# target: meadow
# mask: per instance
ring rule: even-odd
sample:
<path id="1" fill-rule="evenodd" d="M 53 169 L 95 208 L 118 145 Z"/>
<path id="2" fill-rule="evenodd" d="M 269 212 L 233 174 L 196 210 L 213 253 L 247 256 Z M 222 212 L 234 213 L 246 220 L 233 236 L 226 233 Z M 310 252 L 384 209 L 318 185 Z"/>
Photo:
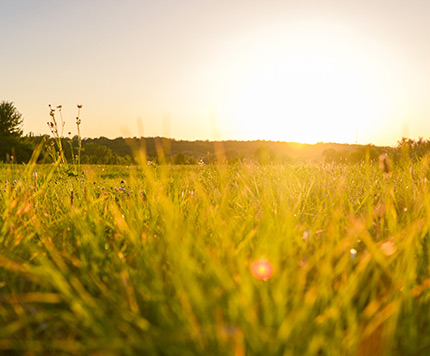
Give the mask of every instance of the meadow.
<path id="1" fill-rule="evenodd" d="M 77 176 L 69 175 L 57 165 L 2 165 L 0 169 L 0 354 L 13 355 L 230 355 L 426 355 L 430 353 L 430 161 L 425 158 L 416 163 L 406 160 L 381 169 L 377 162 L 348 165 L 313 164 L 260 166 L 253 164 L 186 166 L 149 166 L 145 163 L 130 167 L 82 166 Z M 262 277 L 251 267 L 257 261 L 264 261 L 274 272 Z"/>

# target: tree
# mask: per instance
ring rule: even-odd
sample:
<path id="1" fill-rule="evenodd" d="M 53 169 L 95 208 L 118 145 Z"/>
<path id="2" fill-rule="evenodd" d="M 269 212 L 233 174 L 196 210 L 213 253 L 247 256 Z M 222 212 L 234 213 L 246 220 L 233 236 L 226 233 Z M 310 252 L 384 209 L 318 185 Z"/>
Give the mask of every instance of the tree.
<path id="1" fill-rule="evenodd" d="M 27 137 L 22 137 L 23 133 L 22 126 L 23 121 L 22 116 L 15 107 L 14 103 L 3 101 L 0 104 L 0 161 L 23 162 L 27 162 L 30 158 L 33 151 L 33 146 L 31 141 Z"/>
<path id="2" fill-rule="evenodd" d="M 18 137 L 22 136 L 23 132 L 21 127 L 23 122 L 22 115 L 16 108 L 13 102 L 2 101 L 0 104 L 0 138 L 13 137 Z"/>
<path id="3" fill-rule="evenodd" d="M 174 164 L 177 165 L 184 165 L 188 163 L 186 155 L 181 152 L 180 152 L 175 156 L 174 160 Z"/>

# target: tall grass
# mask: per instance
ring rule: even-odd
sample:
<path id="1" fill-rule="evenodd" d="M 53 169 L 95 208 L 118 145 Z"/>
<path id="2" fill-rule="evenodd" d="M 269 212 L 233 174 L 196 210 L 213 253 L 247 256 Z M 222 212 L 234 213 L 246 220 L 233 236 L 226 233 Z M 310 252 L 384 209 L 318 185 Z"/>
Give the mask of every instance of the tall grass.
<path id="1" fill-rule="evenodd" d="M 348 166 L 256 166 L 252 165 L 187 167 L 152 166 L 124 167 L 83 166 L 84 175 L 72 178 L 49 166 L 1 166 L 0 291 L 0 352 L 10 355 L 142 355 L 423 355 L 430 353 L 430 273 L 429 269 L 430 227 L 429 162 L 423 162 L 395 167 L 388 173 L 371 164 Z M 262 258 L 270 262 L 275 272 L 266 282 L 255 278 L 251 271 L 251 263 Z"/>

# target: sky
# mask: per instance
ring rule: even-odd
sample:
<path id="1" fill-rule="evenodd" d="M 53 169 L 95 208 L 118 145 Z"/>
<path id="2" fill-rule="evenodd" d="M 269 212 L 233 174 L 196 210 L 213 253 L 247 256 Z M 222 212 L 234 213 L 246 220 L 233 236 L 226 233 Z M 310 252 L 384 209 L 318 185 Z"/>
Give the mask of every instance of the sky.
<path id="1" fill-rule="evenodd" d="M 403 137 L 430 138 L 430 1 L 426 0 L 184 0 L 121 0 L 1 0 L 0 8 L 0 100 L 12 101 L 23 115 L 25 133 L 48 134 L 49 105 L 62 105 L 67 134 L 75 135 L 76 104 L 81 104 L 81 132 L 84 137 L 161 136 L 190 140 L 269 140 L 310 143 L 328 142 L 394 145 Z"/>

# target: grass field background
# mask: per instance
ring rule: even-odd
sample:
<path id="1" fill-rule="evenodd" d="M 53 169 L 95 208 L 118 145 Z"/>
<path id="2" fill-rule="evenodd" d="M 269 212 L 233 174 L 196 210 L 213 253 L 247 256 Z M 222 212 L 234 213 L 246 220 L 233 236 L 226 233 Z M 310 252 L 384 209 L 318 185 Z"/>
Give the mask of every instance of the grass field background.
<path id="1" fill-rule="evenodd" d="M 0 166 L 0 353 L 11 355 L 383 355 L 426 355 L 430 353 L 430 230 L 429 161 L 424 159 L 417 163 L 404 160 L 385 173 L 375 162 L 343 166 L 330 165 L 262 166 L 250 164 L 181 167 L 141 165 L 130 167 L 84 166 L 78 176 L 69 176 L 57 165 Z M 267 281 L 259 280 L 251 271 L 251 264 L 262 259 L 268 260 L 275 272 Z"/>

